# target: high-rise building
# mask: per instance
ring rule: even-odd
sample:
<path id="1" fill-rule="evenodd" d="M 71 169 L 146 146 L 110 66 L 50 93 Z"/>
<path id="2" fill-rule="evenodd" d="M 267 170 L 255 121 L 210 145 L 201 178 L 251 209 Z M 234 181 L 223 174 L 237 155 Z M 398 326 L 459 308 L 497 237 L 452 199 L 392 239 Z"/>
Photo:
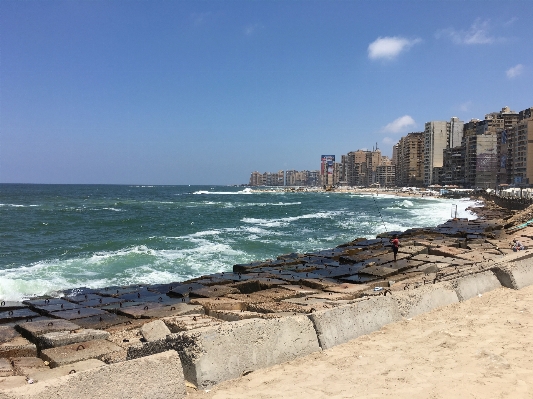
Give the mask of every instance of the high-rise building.
<path id="1" fill-rule="evenodd" d="M 260 186 L 264 185 L 263 180 L 263 174 L 262 174 L 259 172 L 255 171 L 251 173 L 249 184 L 251 186 Z"/>
<path id="2" fill-rule="evenodd" d="M 447 121 L 432 121 L 425 124 L 424 139 L 424 183 L 426 186 L 438 183 L 437 171 L 443 166 L 443 150 L 447 147 L 449 127 Z"/>
<path id="3" fill-rule="evenodd" d="M 447 175 L 444 159 L 444 150 L 460 146 L 461 145 L 464 132 L 464 124 L 458 117 L 452 117 L 449 122 L 441 121 L 433 121 L 425 123 L 424 140 L 424 184 L 428 185 L 441 183 L 441 179 Z"/>
<path id="4" fill-rule="evenodd" d="M 396 166 L 396 185 L 406 187 L 422 186 L 424 182 L 424 132 L 412 132 L 401 138 L 397 145 Z"/>
<path id="5" fill-rule="evenodd" d="M 321 175 L 322 185 L 327 186 L 331 186 L 335 184 L 334 179 L 335 159 L 335 155 L 321 155 Z"/>
<path id="6" fill-rule="evenodd" d="M 465 186 L 475 188 L 493 188 L 497 185 L 510 180 L 506 164 L 509 157 L 508 151 L 509 149 L 507 141 L 502 146 L 502 132 L 509 129 L 516 124 L 519 118 L 519 114 L 509 109 L 509 107 L 505 107 L 499 112 L 493 112 L 485 115 L 485 120 L 474 119 L 464 125 L 464 133 L 463 144 L 465 151 Z M 503 138 L 506 141 L 506 132 Z"/>
<path id="7" fill-rule="evenodd" d="M 382 187 L 392 187 L 396 185 L 396 166 L 389 162 L 383 164 L 376 167 L 376 182 Z"/>
<path id="8" fill-rule="evenodd" d="M 514 185 L 521 186 L 533 184 L 533 107 L 524 110 L 519 113 L 517 123 L 511 127 L 507 127 L 501 135 L 500 133 L 500 140 L 505 137 L 508 147 L 506 168 L 507 170 L 508 182 Z"/>

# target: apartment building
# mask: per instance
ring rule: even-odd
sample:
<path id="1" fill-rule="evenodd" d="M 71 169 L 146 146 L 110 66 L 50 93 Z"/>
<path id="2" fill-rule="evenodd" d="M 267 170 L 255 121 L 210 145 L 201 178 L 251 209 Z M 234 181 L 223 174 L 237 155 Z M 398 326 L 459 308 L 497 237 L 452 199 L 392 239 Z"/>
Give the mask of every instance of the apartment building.
<path id="1" fill-rule="evenodd" d="M 511 127 L 504 129 L 500 135 L 500 141 L 506 141 L 507 148 L 506 169 L 508 178 L 507 182 L 514 185 L 521 186 L 533 184 L 533 107 L 522 111 L 518 114 L 517 123 Z M 500 157 L 500 162 L 502 162 L 503 157 Z"/>
<path id="2" fill-rule="evenodd" d="M 449 135 L 449 123 L 445 121 L 433 121 L 425 123 L 424 138 L 424 184 L 426 186 L 439 183 L 438 178 L 438 173 L 441 169 L 443 165 L 443 150 L 447 148 Z"/>
<path id="3" fill-rule="evenodd" d="M 396 146 L 396 185 L 405 187 L 410 186 L 422 186 L 424 182 L 423 176 L 424 168 L 424 132 L 414 132 L 408 134 L 400 139 L 399 143 Z"/>

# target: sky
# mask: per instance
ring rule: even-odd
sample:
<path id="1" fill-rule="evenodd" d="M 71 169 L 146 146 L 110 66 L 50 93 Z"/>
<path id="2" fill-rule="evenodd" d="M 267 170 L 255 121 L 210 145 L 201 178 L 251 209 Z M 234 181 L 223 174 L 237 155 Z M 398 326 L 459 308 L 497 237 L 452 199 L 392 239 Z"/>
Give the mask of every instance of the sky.
<path id="1" fill-rule="evenodd" d="M 123 0 L 1 0 L 0 5 L 0 183 L 129 184 L 246 184 L 252 171 L 319 170 L 321 154 L 340 156 L 354 150 L 379 148 L 384 155 L 392 155 L 392 146 L 409 132 L 423 131 L 425 122 L 458 117 L 465 122 L 508 106 L 516 112 L 533 106 L 533 8 L 530 1 L 376 0 L 371 1 L 295 0 L 218 1 Z"/>

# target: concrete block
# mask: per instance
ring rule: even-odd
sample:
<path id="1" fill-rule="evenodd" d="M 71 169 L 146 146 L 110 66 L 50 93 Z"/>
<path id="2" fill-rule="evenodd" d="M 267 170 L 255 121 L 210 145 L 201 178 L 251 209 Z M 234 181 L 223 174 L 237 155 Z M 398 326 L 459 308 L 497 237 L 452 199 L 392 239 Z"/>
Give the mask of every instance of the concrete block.
<path id="1" fill-rule="evenodd" d="M 304 306 L 296 304 L 281 302 L 263 302 L 261 303 L 250 303 L 248 306 L 248 310 L 253 312 L 264 313 L 292 312 L 295 313 L 308 313 L 309 310 Z"/>
<path id="2" fill-rule="evenodd" d="M 220 320 L 229 322 L 255 318 L 263 318 L 264 314 L 256 312 L 246 311 L 223 311 L 225 310 L 217 311 L 209 311 L 209 316 Z"/>
<path id="3" fill-rule="evenodd" d="M 16 309 L 5 311 L 0 311 L 0 323 L 4 324 L 10 322 L 20 320 L 31 319 L 35 317 L 39 317 L 39 314 L 27 308 L 22 308 L 20 309 Z"/>
<path id="4" fill-rule="evenodd" d="M 106 340 L 94 340 L 85 342 L 48 349 L 42 350 L 41 355 L 42 359 L 50 362 L 51 367 L 55 367 L 63 365 L 90 359 L 102 359 L 105 354 L 122 350 L 119 346 Z"/>
<path id="5" fill-rule="evenodd" d="M 79 329 L 77 330 L 65 331 L 51 332 L 40 336 L 38 341 L 41 349 L 52 348 L 71 344 L 84 342 L 94 340 L 101 340 L 109 338 L 109 333 L 101 330 L 87 329 Z"/>
<path id="6" fill-rule="evenodd" d="M 156 320 L 145 324 L 140 328 L 140 331 L 145 340 L 149 342 L 158 340 L 163 339 L 172 332 L 170 330 L 167 326 L 164 321 L 160 320 Z"/>
<path id="7" fill-rule="evenodd" d="M 37 357 L 37 349 L 36 345 L 30 342 L 15 331 L 13 327 L 4 327 L 0 327 L 0 358 L 25 357 Z"/>
<path id="8" fill-rule="evenodd" d="M 204 315 L 185 315 L 183 316 L 166 317 L 161 320 L 166 326 L 169 331 L 165 336 L 171 333 L 175 333 L 204 327 L 213 326 L 220 324 L 221 320 L 216 319 L 216 318 Z"/>
<path id="9" fill-rule="evenodd" d="M 34 383 L 31 392 L 24 387 L 16 388 L 4 392 L 6 398 L 27 399 L 92 399 L 96 398 L 103 399 L 131 398 L 140 399 L 180 399 L 186 397 L 186 391 L 182 368 L 178 354 L 174 350 L 143 358 L 89 369 L 54 379 L 50 379 Z"/>
<path id="10" fill-rule="evenodd" d="M 401 316 L 396 301 L 390 296 L 368 297 L 353 304 L 316 312 L 308 315 L 309 319 L 313 322 L 317 333 L 321 348 L 326 349 L 354 339 L 362 335 L 368 334 L 379 329 L 387 324 L 400 320 Z"/>
<path id="11" fill-rule="evenodd" d="M 229 323 L 224 323 L 216 327 L 208 327 L 170 335 L 166 339 L 172 341 L 181 358 L 184 369 L 185 379 L 193 383 L 200 388 L 207 388 L 223 381 L 239 377 L 244 373 L 282 363 L 320 350 L 315 331 L 311 322 L 306 316 L 289 316 L 275 319 L 252 319 Z"/>
<path id="12" fill-rule="evenodd" d="M 454 303 L 458 303 L 459 299 L 456 292 L 453 288 L 451 284 L 445 283 L 438 283 L 425 285 L 413 290 L 393 292 L 392 298 L 396 300 L 400 312 L 403 317 L 410 318 L 430 311 L 433 309 L 448 305 Z"/>
<path id="13" fill-rule="evenodd" d="M 11 363 L 17 375 L 28 375 L 30 370 L 41 369 L 49 369 L 42 359 L 35 357 L 18 357 L 16 358 L 11 358 Z"/>
<path id="14" fill-rule="evenodd" d="M 35 368 L 27 370 L 27 377 L 37 382 L 53 379 L 84 371 L 98 367 L 104 366 L 107 364 L 97 359 L 91 359 L 89 360 L 81 361 L 51 369 L 47 367 L 41 368 Z"/>
<path id="15" fill-rule="evenodd" d="M 533 263 L 529 260 L 521 260 L 501 266 L 496 266 L 491 269 L 498 279 L 501 285 L 508 288 L 516 289 L 520 289 L 533 284 Z"/>
<path id="16" fill-rule="evenodd" d="M 58 311 L 52 313 L 53 317 L 69 320 L 81 319 L 82 318 L 89 317 L 97 315 L 105 315 L 107 312 L 103 310 L 92 308 L 81 308 L 77 309 Z"/>
<path id="17" fill-rule="evenodd" d="M 13 376 L 15 373 L 11 363 L 8 359 L 4 358 L 0 358 L 0 378 L 4 377 Z"/>
<path id="18" fill-rule="evenodd" d="M 115 325 L 122 324 L 131 319 L 125 316 L 121 316 L 111 313 L 105 315 L 95 316 L 76 320 L 76 324 L 78 324 L 81 328 L 92 329 L 105 329 Z"/>
<path id="19" fill-rule="evenodd" d="M 192 297 L 197 297 L 212 298 L 217 297 L 224 296 L 228 294 L 237 294 L 241 292 L 238 289 L 227 285 L 215 285 L 213 286 L 207 286 L 197 289 L 190 291 L 189 296 Z"/>
<path id="20" fill-rule="evenodd" d="M 500 283 L 495 275 L 491 270 L 486 271 L 459 278 L 453 282 L 457 294 L 460 301 L 466 300 L 478 295 L 501 287 Z"/>
<path id="21" fill-rule="evenodd" d="M 19 332 L 21 330 L 22 335 L 28 338 L 33 341 L 37 341 L 40 336 L 47 333 L 53 332 L 66 331 L 70 331 L 80 329 L 79 325 L 69 321 L 57 319 L 49 322 L 49 320 L 28 322 L 22 323 L 18 325 Z"/>
<path id="22" fill-rule="evenodd" d="M 199 298 L 191 299 L 190 304 L 193 305 L 200 305 L 204 308 L 206 312 L 213 310 L 246 310 L 246 303 L 234 299 L 221 297 L 222 298 Z"/>
<path id="23" fill-rule="evenodd" d="M 200 306 L 195 306 L 184 303 L 179 303 L 169 306 L 163 304 L 153 303 L 149 304 L 145 303 L 141 305 L 125 308 L 118 310 L 118 313 L 134 318 L 158 318 L 186 314 L 204 314 L 204 309 Z"/>

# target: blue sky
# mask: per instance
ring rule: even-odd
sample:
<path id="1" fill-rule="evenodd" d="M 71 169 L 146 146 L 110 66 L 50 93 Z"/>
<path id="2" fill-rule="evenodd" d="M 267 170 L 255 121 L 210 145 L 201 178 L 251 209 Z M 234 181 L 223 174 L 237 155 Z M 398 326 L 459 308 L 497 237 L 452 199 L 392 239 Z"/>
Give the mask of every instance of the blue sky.
<path id="1" fill-rule="evenodd" d="M 39 183 L 173 184 L 246 184 L 252 171 L 318 169 L 322 153 L 340 155 L 358 149 L 370 149 L 377 144 L 383 153 L 390 156 L 392 145 L 409 132 L 423 130 L 425 121 L 450 119 L 453 115 L 467 121 L 508 106 L 517 111 L 533 106 L 533 8 L 530 1 L 207 1 L 80 1 L 0 1 L 0 182 Z"/>

